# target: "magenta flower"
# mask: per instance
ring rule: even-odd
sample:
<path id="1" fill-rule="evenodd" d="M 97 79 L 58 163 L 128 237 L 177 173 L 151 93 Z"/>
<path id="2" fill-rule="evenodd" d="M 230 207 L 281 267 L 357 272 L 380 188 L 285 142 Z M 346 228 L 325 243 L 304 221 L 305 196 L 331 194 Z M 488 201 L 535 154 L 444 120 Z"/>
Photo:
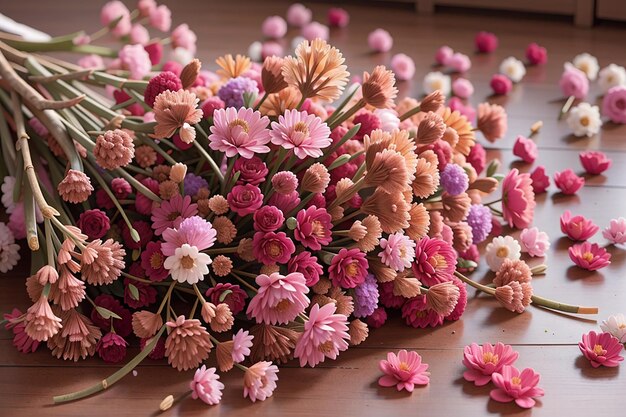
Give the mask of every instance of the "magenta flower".
<path id="1" fill-rule="evenodd" d="M 513 84 L 511 80 L 506 76 L 502 74 L 494 74 L 490 81 L 490 86 L 493 91 L 495 95 L 506 95 L 512 90 Z"/>
<path id="2" fill-rule="evenodd" d="M 403 318 L 407 324 L 415 328 L 436 327 L 443 324 L 444 316 L 429 308 L 426 301 L 426 297 L 423 295 L 418 295 L 418 296 L 408 300 L 401 307 Z"/>
<path id="3" fill-rule="evenodd" d="M 527 252 L 532 257 L 544 257 L 550 246 L 550 242 L 547 233 L 540 231 L 535 227 L 523 229 L 520 235 L 519 242 L 523 252 Z"/>
<path id="4" fill-rule="evenodd" d="M 228 283 L 217 283 L 215 286 L 208 289 L 205 294 L 209 301 L 216 305 L 223 303 L 227 304 L 233 315 L 239 314 L 245 308 L 246 300 L 248 297 L 247 293 L 238 286 Z"/>
<path id="5" fill-rule="evenodd" d="M 544 65 L 547 61 L 547 52 L 546 48 L 539 45 L 533 42 L 529 44 L 525 52 L 526 59 L 530 65 Z"/>
<path id="6" fill-rule="evenodd" d="M 364 281 L 368 271 L 369 264 L 364 253 L 355 248 L 350 249 L 342 248 L 337 255 L 334 256 L 328 269 L 329 276 L 334 286 L 345 288 L 353 288 L 360 284 Z"/>
<path id="7" fill-rule="evenodd" d="M 263 195 L 258 186 L 248 184 L 244 185 L 235 185 L 227 195 L 227 199 L 230 209 L 242 217 L 255 212 L 256 210 L 260 208 L 263 203 Z"/>
<path id="8" fill-rule="evenodd" d="M 319 281 L 321 273 L 323 275 L 323 268 L 318 262 L 317 257 L 311 255 L 311 253 L 307 251 L 303 251 L 294 257 L 290 259 L 287 265 L 288 270 L 291 274 L 293 272 L 298 272 L 303 274 L 305 278 L 307 286 L 311 287 Z"/>
<path id="9" fill-rule="evenodd" d="M 224 384 L 219 381 L 220 377 L 216 372 L 216 368 L 214 367 L 207 369 L 205 364 L 202 367 L 197 369 L 194 375 L 194 377 L 189 386 L 192 392 L 192 399 L 200 399 L 207 404 L 212 405 L 218 404 L 221 400 L 222 396 L 222 391 L 224 388 Z"/>
<path id="10" fill-rule="evenodd" d="M 233 345 L 231 353 L 233 362 L 238 363 L 243 362 L 247 356 L 249 356 L 251 352 L 250 349 L 253 345 L 252 339 L 253 341 L 254 336 L 250 335 L 248 331 L 244 331 L 243 329 L 239 329 L 237 333 L 233 334 L 232 341 L 233 341 Z"/>
<path id="11" fill-rule="evenodd" d="M 271 141 L 270 133 L 267 127 L 269 123 L 269 119 L 265 116 L 261 117 L 260 112 L 241 107 L 238 112 L 235 108 L 219 109 L 215 110 L 213 114 L 213 119 L 214 125 L 210 127 L 209 145 L 211 149 L 220 151 L 225 153 L 227 157 L 232 157 L 238 154 L 245 158 L 252 158 L 255 153 L 267 153 L 271 150 L 266 145 Z"/>
<path id="12" fill-rule="evenodd" d="M 379 378 L 378 383 L 384 387 L 390 387 L 395 386 L 398 391 L 406 390 L 411 393 L 414 389 L 415 385 L 428 385 L 430 372 L 427 372 L 429 365 L 422 362 L 422 357 L 415 351 L 400 350 L 397 355 L 392 352 L 387 353 L 387 360 L 381 360 L 379 363 L 379 368 L 385 375 Z"/>
<path id="13" fill-rule="evenodd" d="M 463 377 L 468 381 L 474 382 L 475 386 L 483 386 L 490 382 L 494 372 L 501 372 L 502 368 L 507 365 L 513 365 L 519 356 L 518 352 L 514 351 L 510 345 L 505 345 L 499 342 L 495 346 L 488 343 L 480 346 L 475 343 L 464 347 L 464 358 L 462 362 L 468 369 L 463 373 Z"/>
<path id="14" fill-rule="evenodd" d="M 597 151 L 584 151 L 579 154 L 579 158 L 582 165 L 585 170 L 588 174 L 594 175 L 598 175 L 602 173 L 608 169 L 612 165 L 612 160 L 607 157 L 603 152 Z"/>
<path id="15" fill-rule="evenodd" d="M 122 361 L 126 354 L 127 343 L 125 339 L 113 332 L 108 333 L 100 339 L 96 347 L 99 356 L 107 363 L 117 363 Z"/>
<path id="16" fill-rule="evenodd" d="M 525 137 L 520 134 L 516 139 L 513 149 L 513 154 L 521 158 L 524 162 L 529 163 L 533 163 L 537 157 L 538 153 L 537 146 L 535 142 L 531 139 Z"/>
<path id="17" fill-rule="evenodd" d="M 235 161 L 233 168 L 233 173 L 239 172 L 240 174 L 236 184 L 246 184 L 257 185 L 264 182 L 269 171 L 265 163 L 261 159 L 254 155 L 252 158 L 240 158 Z"/>
<path id="18" fill-rule="evenodd" d="M 314 250 L 319 250 L 330 243 L 332 239 L 331 234 L 331 230 L 332 226 L 331 217 L 328 213 L 325 208 L 318 208 L 313 206 L 300 210 L 296 216 L 297 224 L 294 230 L 294 238 L 306 248 Z"/>
<path id="19" fill-rule="evenodd" d="M 306 158 L 307 156 L 315 158 L 322 156 L 323 152 L 320 150 L 327 147 L 333 142 L 330 138 L 330 130 L 327 124 L 323 122 L 319 117 L 313 114 L 309 114 L 305 111 L 302 112 L 295 110 L 286 110 L 285 114 L 279 116 L 278 122 L 271 122 L 272 129 L 269 133 L 273 144 L 281 146 L 286 149 L 293 149 L 294 154 L 300 159 Z"/>
<path id="20" fill-rule="evenodd" d="M 574 245 L 568 249 L 570 259 L 579 267 L 587 270 L 594 271 L 605 267 L 610 264 L 611 254 L 607 252 L 605 248 L 599 247 L 596 243 L 592 244 L 588 242 Z"/>
<path id="21" fill-rule="evenodd" d="M 145 249 L 141 254 L 141 266 L 145 272 L 146 276 L 152 281 L 157 282 L 164 280 L 169 275 L 169 271 L 165 269 L 163 265 L 165 258 L 161 250 L 161 241 L 153 241 L 148 243 Z"/>
<path id="22" fill-rule="evenodd" d="M 545 171 L 545 167 L 541 166 L 537 166 L 530 175 L 531 181 L 532 179 L 532 184 L 533 190 L 535 194 L 540 194 L 546 192 L 546 191 L 550 184 L 550 178 L 546 175 Z"/>
<path id="23" fill-rule="evenodd" d="M 526 173 L 520 173 L 515 167 L 507 174 L 502 183 L 502 206 L 503 218 L 509 225 L 518 228 L 524 228 L 529 226 L 533 220 L 536 203 L 530 175 Z"/>
<path id="24" fill-rule="evenodd" d="M 345 9 L 336 7 L 331 7 L 328 11 L 327 16 L 330 27 L 336 27 L 343 28 L 347 26 L 350 18 L 349 13 Z"/>
<path id="25" fill-rule="evenodd" d="M 283 232 L 274 233 L 276 232 L 255 232 L 253 239 L 253 253 L 257 260 L 267 265 L 276 263 L 281 264 L 286 264 L 295 251 L 295 246 L 292 240 Z"/>
<path id="26" fill-rule="evenodd" d="M 85 210 L 80 215 L 77 225 L 83 233 L 87 235 L 90 240 L 98 239 L 104 237 L 110 228 L 110 221 L 106 213 L 98 209 Z"/>
<path id="27" fill-rule="evenodd" d="M 537 386 L 541 376 L 529 367 L 521 371 L 513 366 L 504 366 L 501 373 L 497 372 L 493 373 L 492 380 L 496 388 L 490 391 L 490 396 L 493 400 L 504 403 L 514 401 L 519 406 L 523 408 L 532 408 L 536 402 L 533 398 L 543 396 L 545 391 Z"/>
<path id="28" fill-rule="evenodd" d="M 626 87 L 622 86 L 616 86 L 611 88 L 610 88 L 603 98 L 602 103 L 602 114 L 610 119 L 615 123 L 626 124 Z"/>
<path id="29" fill-rule="evenodd" d="M 380 239 L 380 244 L 381 250 L 378 255 L 383 263 L 396 271 L 404 271 L 405 268 L 410 268 L 415 257 L 415 249 L 417 243 L 402 233 L 399 232 L 389 235 L 387 240 L 384 238 Z"/>
<path id="30" fill-rule="evenodd" d="M 159 207 L 153 210 L 151 218 L 152 222 L 152 227 L 155 231 L 155 235 L 159 236 L 168 228 L 178 228 L 184 219 L 194 216 L 198 213 L 197 208 L 197 204 L 191 202 L 191 196 L 183 196 L 176 194 L 168 200 L 164 200 Z"/>
<path id="31" fill-rule="evenodd" d="M 602 233 L 604 238 L 608 240 L 614 244 L 621 244 L 626 243 L 626 218 L 621 217 L 617 219 L 611 219 L 608 228 L 604 229 Z"/>
<path id="32" fill-rule="evenodd" d="M 415 250 L 415 260 L 412 267 L 415 277 L 428 286 L 447 281 L 451 279 L 456 266 L 456 253 L 450 244 L 440 239 L 425 237 L 418 241 Z"/>
<path id="33" fill-rule="evenodd" d="M 277 272 L 270 275 L 262 274 L 256 277 L 256 282 L 259 287 L 258 293 L 251 299 L 247 311 L 248 316 L 255 319 L 257 323 L 274 324 L 286 324 L 294 319 L 300 314 L 304 312 L 310 301 L 306 295 L 309 291 L 303 275 L 299 273 L 291 273 L 284 276 Z"/>
<path id="34" fill-rule="evenodd" d="M 589 80 L 586 74 L 569 63 L 565 63 L 565 69 L 561 77 L 559 84 L 563 95 L 567 97 L 572 96 L 580 100 L 584 99 L 588 92 L 589 88 Z"/>
<path id="35" fill-rule="evenodd" d="M 255 231 L 268 232 L 272 232 L 278 230 L 283 224 L 285 219 L 281 210 L 276 207 L 270 205 L 266 205 L 255 211 L 253 217 L 254 221 L 253 226 Z"/>
<path id="36" fill-rule="evenodd" d="M 490 32 L 482 31 L 476 34 L 475 41 L 475 45 L 477 50 L 482 53 L 489 53 L 493 52 L 497 49 L 498 45 L 498 39 L 496 35 Z"/>
<path id="37" fill-rule="evenodd" d="M 579 347 L 582 353 L 591 363 L 594 368 L 602 366 L 611 367 L 616 367 L 624 358 L 620 355 L 624 347 L 617 338 L 609 333 L 601 333 L 599 334 L 591 330 L 588 334 L 583 334 L 581 343 L 579 341 Z"/>
<path id="38" fill-rule="evenodd" d="M 572 217 L 570 211 L 566 210 L 560 217 L 560 223 L 561 231 L 568 236 L 571 240 L 578 241 L 585 241 L 592 237 L 599 229 L 599 227 L 589 220 L 584 217 L 579 215 Z"/>
<path id="39" fill-rule="evenodd" d="M 560 172 L 556 172 L 554 175 L 554 180 L 555 184 L 563 194 L 572 195 L 582 188 L 585 182 L 584 178 L 577 176 L 571 169 L 567 169 Z"/>
<path id="40" fill-rule="evenodd" d="M 340 314 L 336 314 L 336 307 L 334 303 L 330 303 L 321 307 L 317 304 L 313 305 L 309 314 L 309 320 L 304 323 L 304 330 L 297 342 L 294 353 L 294 357 L 300 359 L 300 366 L 303 367 L 307 365 L 314 367 L 327 358 L 336 359 L 339 352 L 347 350 L 350 337 L 348 333 L 348 325 L 347 316 Z"/>
<path id="41" fill-rule="evenodd" d="M 276 192 L 272 194 L 268 201 L 268 204 L 275 206 L 280 209 L 284 213 L 288 213 L 297 208 L 301 201 L 300 197 L 298 192 L 294 190 L 288 194 L 283 194 Z"/>

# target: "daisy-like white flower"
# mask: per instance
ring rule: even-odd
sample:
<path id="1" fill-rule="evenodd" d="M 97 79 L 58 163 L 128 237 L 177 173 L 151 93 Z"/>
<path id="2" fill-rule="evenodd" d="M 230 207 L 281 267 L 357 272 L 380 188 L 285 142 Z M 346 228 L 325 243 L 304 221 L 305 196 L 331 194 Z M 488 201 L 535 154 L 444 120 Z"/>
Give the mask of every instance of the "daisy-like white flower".
<path id="1" fill-rule="evenodd" d="M 613 87 L 618 86 L 626 86 L 626 69 L 623 67 L 612 63 L 606 67 L 599 71 L 598 84 L 603 94 Z"/>
<path id="2" fill-rule="evenodd" d="M 268 153 L 270 149 L 266 144 L 271 140 L 268 128 L 269 118 L 265 116 L 261 117 L 261 113 L 247 108 L 242 107 L 238 111 L 234 108 L 220 109 L 215 110 L 213 115 L 214 125 L 210 127 L 209 145 L 211 149 L 223 152 L 230 158 L 238 154 L 243 157 L 249 159 L 253 157 L 256 153 Z"/>
<path id="3" fill-rule="evenodd" d="M 588 103 L 583 102 L 572 108 L 569 113 L 567 118 L 567 122 L 574 135 L 578 137 L 585 136 L 590 137 L 599 132 L 602 122 L 598 106 L 593 106 Z"/>
<path id="4" fill-rule="evenodd" d="M 487 244 L 485 258 L 490 269 L 495 272 L 499 270 L 505 259 L 510 259 L 515 260 L 520 259 L 521 253 L 521 246 L 515 239 L 510 236 L 500 236 L 494 238 L 491 243 Z"/>
<path id="5" fill-rule="evenodd" d="M 330 130 L 327 124 L 323 122 L 319 117 L 313 114 L 309 114 L 305 111 L 301 111 L 295 110 L 286 110 L 285 114 L 280 116 L 278 122 L 271 122 L 272 129 L 270 133 L 272 143 L 281 146 L 286 149 L 293 149 L 294 154 L 301 160 L 307 157 L 317 158 L 323 155 L 321 149 L 325 148 L 331 144 L 330 134 Z"/>
<path id="6" fill-rule="evenodd" d="M 499 68 L 499 72 L 505 75 L 515 83 L 520 82 L 525 75 L 526 71 L 525 67 L 522 61 L 519 60 L 514 57 L 509 57 L 503 60 Z"/>
<path id="7" fill-rule="evenodd" d="M 388 239 L 382 238 L 380 241 L 380 246 L 382 251 L 378 254 L 384 264 L 397 271 L 404 271 L 404 269 L 410 267 L 415 257 L 415 251 L 416 243 L 407 236 L 398 232 L 388 236 Z"/>
<path id="8" fill-rule="evenodd" d="M 619 315 L 610 316 L 599 325 L 604 332 L 609 333 L 618 339 L 622 343 L 626 343 L 626 317 L 622 314 L 617 314 Z"/>
<path id="9" fill-rule="evenodd" d="M 597 77 L 599 69 L 598 59 L 588 53 L 583 53 L 578 55 L 574 58 L 572 62 L 575 67 L 584 72 L 591 81 L 595 80 Z"/>
<path id="10" fill-rule="evenodd" d="M 435 72 L 430 72 L 424 77 L 423 84 L 424 93 L 428 95 L 432 93 L 437 90 L 441 91 L 441 93 L 448 97 L 451 91 L 451 80 L 449 76 L 442 73 L 438 71 Z"/>
<path id="11" fill-rule="evenodd" d="M 209 273 L 208 265 L 212 262 L 209 255 L 199 252 L 198 248 L 185 243 L 180 247 L 175 249 L 174 255 L 167 258 L 164 262 L 164 267 L 169 270 L 173 279 L 181 283 L 185 283 L 194 284 L 204 279 L 204 275 Z"/>

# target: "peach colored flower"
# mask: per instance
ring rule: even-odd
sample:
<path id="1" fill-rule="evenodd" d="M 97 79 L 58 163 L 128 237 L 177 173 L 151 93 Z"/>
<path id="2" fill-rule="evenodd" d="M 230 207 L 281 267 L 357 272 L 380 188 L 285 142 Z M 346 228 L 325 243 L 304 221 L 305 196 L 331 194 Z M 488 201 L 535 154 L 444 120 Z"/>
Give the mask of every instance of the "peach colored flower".
<path id="1" fill-rule="evenodd" d="M 167 322 L 166 324 L 170 332 L 165 343 L 165 354 L 168 358 L 168 363 L 179 370 L 186 370 L 194 368 L 208 358 L 209 353 L 213 346 L 209 334 L 198 319 L 185 319 L 185 316 L 178 316 L 175 321 Z"/>
<path id="2" fill-rule="evenodd" d="M 195 94 L 185 90 L 173 91 L 166 90 L 157 96 L 155 100 L 154 107 L 155 119 L 157 124 L 154 131 L 154 137 L 158 139 L 168 138 L 174 135 L 178 129 L 181 140 L 187 144 L 191 143 L 195 140 L 196 132 L 192 125 L 199 123 L 203 115 L 202 110 L 197 108 L 199 101 Z"/>

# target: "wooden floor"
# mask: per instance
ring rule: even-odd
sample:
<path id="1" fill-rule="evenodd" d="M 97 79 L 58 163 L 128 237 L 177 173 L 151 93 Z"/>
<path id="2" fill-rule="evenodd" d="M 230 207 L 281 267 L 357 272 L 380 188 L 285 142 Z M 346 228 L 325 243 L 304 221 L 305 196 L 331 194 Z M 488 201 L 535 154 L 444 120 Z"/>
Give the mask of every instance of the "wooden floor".
<path id="1" fill-rule="evenodd" d="M 281 368 L 279 386 L 271 400 L 255 404 L 243 399 L 241 375 L 235 370 L 223 377 L 226 387 L 221 405 L 212 407 L 188 398 L 163 415 L 293 416 L 454 416 L 459 415 L 556 416 L 623 415 L 623 394 L 626 383 L 625 369 L 593 369 L 581 356 L 577 346 L 582 333 L 599 329 L 595 320 L 572 318 L 534 307 L 519 315 L 498 308 L 494 300 L 471 295 L 463 320 L 432 330 L 417 330 L 403 326 L 397 317 L 371 335 L 365 343 L 316 368 L 299 369 L 293 364 Z M 395 40 L 393 52 L 404 52 L 415 58 L 417 70 L 416 80 L 399 85 L 402 94 L 419 95 L 423 75 L 430 70 L 435 49 L 443 44 L 472 55 L 474 34 L 481 29 L 498 33 L 501 46 L 494 55 L 472 56 L 473 66 L 468 75 L 477 89 L 472 101 L 475 106 L 489 95 L 488 81 L 503 58 L 512 55 L 522 58 L 526 44 L 535 41 L 547 47 L 550 61 L 546 67 L 530 68 L 525 78 L 509 97 L 494 100 L 506 106 L 509 116 L 509 134 L 488 155 L 502 159 L 502 171 L 514 166 L 527 171 L 531 166 L 515 162 L 511 150 L 516 134 L 526 134 L 533 121 L 544 120 L 544 127 L 536 139 L 540 149 L 538 164 L 545 164 L 549 173 L 569 167 L 581 172 L 577 154 L 585 148 L 606 151 L 615 163 L 605 176 L 588 178 L 587 185 L 574 197 L 558 195 L 552 186 L 547 194 L 539 196 L 535 224 L 551 236 L 552 248 L 547 259 L 549 274 L 534 281 L 535 293 L 570 303 L 600 306 L 599 320 L 626 310 L 625 249 L 610 247 L 612 266 L 592 274 L 573 267 L 566 253 L 570 242 L 561 236 L 557 219 L 566 208 L 589 217 L 604 228 L 612 217 L 626 216 L 626 126 L 606 125 L 600 134 L 590 139 L 569 137 L 566 124 L 555 119 L 562 102 L 557 84 L 564 62 L 584 50 L 597 56 L 602 67 L 613 62 L 626 66 L 625 28 L 602 25 L 592 30 L 577 29 L 568 21 L 549 21 L 534 17 L 479 15 L 449 11 L 431 17 L 415 15 L 411 9 L 348 5 L 352 20 L 349 28 L 331 32 L 331 42 L 343 51 L 352 74 L 371 69 L 378 64 L 388 64 L 392 54 L 369 55 L 365 36 L 379 26 L 391 31 Z M 18 354 L 12 346 L 7 332 L 0 332 L 0 416 L 154 416 L 162 397 L 185 393 L 192 372 L 179 373 L 162 362 L 146 362 L 138 368 L 137 376 L 130 376 L 101 395 L 68 405 L 51 406 L 51 396 L 79 389 L 105 378 L 116 369 L 95 358 L 72 365 L 53 359 L 45 348 L 32 355 Z M 176 23 L 187 22 L 198 34 L 199 57 L 209 68 L 215 68 L 214 59 L 225 53 L 245 53 L 249 44 L 260 37 L 260 24 L 267 15 L 284 14 L 288 1 L 169 1 Z M 521 353 L 517 365 L 534 367 L 542 375 L 541 384 L 546 393 L 539 406 L 530 411 L 488 400 L 489 388 L 477 388 L 462 379 L 462 348 L 467 344 L 499 341 L 511 344 Z M 3 1 L 0 12 L 55 35 L 97 25 L 99 2 L 82 0 Z M 378 387 L 378 362 L 388 350 L 417 349 L 432 372 L 430 386 L 417 389 L 412 395 Z M 0 312 L 16 306 L 28 307 L 24 284 L 25 273 L 14 272 L 0 278 Z M 328 4 L 311 4 L 316 19 L 324 20 Z M 590 101 L 598 94 L 596 86 L 591 87 Z M 482 278 L 487 273 L 483 267 L 474 277 Z M 604 244 L 599 232 L 593 241 Z"/>

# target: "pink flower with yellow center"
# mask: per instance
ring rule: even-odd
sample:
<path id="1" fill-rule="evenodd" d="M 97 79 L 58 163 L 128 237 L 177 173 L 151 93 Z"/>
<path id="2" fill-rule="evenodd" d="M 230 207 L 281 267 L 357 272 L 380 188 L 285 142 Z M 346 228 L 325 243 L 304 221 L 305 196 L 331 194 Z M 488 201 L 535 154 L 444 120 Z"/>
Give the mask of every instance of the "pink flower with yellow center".
<path id="1" fill-rule="evenodd" d="M 593 271 L 606 267 L 610 264 L 611 254 L 609 253 L 603 248 L 596 244 L 592 244 L 588 242 L 585 242 L 571 246 L 568 251 L 570 259 L 578 266 L 581 268 Z"/>
<path id="2" fill-rule="evenodd" d="M 446 281 L 451 279 L 456 266 L 456 255 L 451 245 L 441 239 L 435 238 L 423 237 L 417 244 L 415 250 L 415 260 L 413 263 L 412 268 L 415 275 L 422 283 L 429 286 Z"/>
<path id="3" fill-rule="evenodd" d="M 280 116 L 278 122 L 271 122 L 272 129 L 270 133 L 272 143 L 281 146 L 286 149 L 293 149 L 294 154 L 300 159 L 308 157 L 318 158 L 324 153 L 320 150 L 327 147 L 333 142 L 330 138 L 330 129 L 320 118 L 313 114 L 309 115 L 306 111 L 301 112 L 295 110 L 286 110 L 285 114 Z"/>
<path id="4" fill-rule="evenodd" d="M 523 408 L 532 408 L 536 402 L 533 397 L 540 397 L 544 395 L 544 390 L 536 386 L 538 385 L 541 376 L 529 367 L 521 371 L 511 365 L 507 365 L 503 367 L 501 372 L 494 372 L 492 376 L 492 380 L 496 388 L 490 391 L 490 397 L 494 400 L 500 402 L 509 402 L 514 401 L 519 406 Z"/>
<path id="5" fill-rule="evenodd" d="M 342 248 L 337 255 L 334 256 L 328 269 L 330 279 L 335 286 L 345 288 L 353 288 L 360 284 L 364 281 L 368 271 L 369 264 L 364 253 L 355 248 L 351 249 Z"/>
<path id="6" fill-rule="evenodd" d="M 233 107 L 225 109 L 218 109 L 214 111 L 213 118 L 214 125 L 210 127 L 209 145 L 211 149 L 220 151 L 225 153 L 227 157 L 233 157 L 237 154 L 245 158 L 251 159 L 257 153 L 268 153 L 271 149 L 266 145 L 270 140 L 270 134 L 267 128 L 269 120 L 266 116 L 261 117 L 260 112 L 241 107 L 238 111 Z"/>
<path id="7" fill-rule="evenodd" d="M 267 265 L 276 263 L 281 264 L 287 263 L 295 251 L 295 246 L 292 240 L 283 232 L 274 233 L 276 232 L 256 232 L 253 238 L 253 253 L 257 260 Z"/>
<path id="8" fill-rule="evenodd" d="M 413 351 L 400 350 L 397 355 L 392 352 L 387 353 L 387 360 L 381 360 L 379 363 L 379 368 L 385 375 L 379 378 L 378 383 L 384 387 L 390 387 L 395 386 L 398 391 L 406 390 L 411 393 L 414 389 L 415 385 L 428 385 L 430 372 L 427 372 L 429 365 L 422 362 L 422 358 L 417 352 Z"/>
<path id="9" fill-rule="evenodd" d="M 463 377 L 468 381 L 474 382 L 475 386 L 483 386 L 490 382 L 494 372 L 500 372 L 505 365 L 513 365 L 519 356 L 518 352 L 514 351 L 510 345 L 505 345 L 499 342 L 495 346 L 488 343 L 480 346 L 475 343 L 464 347 L 464 354 L 463 363 L 468 369 L 463 373 Z"/>
<path id="10" fill-rule="evenodd" d="M 609 333 L 598 333 L 592 331 L 583 335 L 579 347 L 584 356 L 589 360 L 594 368 L 602 366 L 611 367 L 616 367 L 624 358 L 620 355 L 623 349 L 623 345 L 616 337 Z"/>
<path id="11" fill-rule="evenodd" d="M 297 342 L 294 353 L 294 357 L 300 359 L 300 366 L 303 367 L 307 365 L 314 367 L 319 363 L 324 361 L 327 357 L 334 360 L 338 356 L 339 352 L 347 350 L 350 337 L 348 333 L 348 325 L 347 316 L 340 314 L 336 314 L 336 307 L 334 303 L 330 303 L 321 307 L 317 304 L 313 305 L 309 314 L 309 320 L 304 323 L 304 331 Z"/>
<path id="12" fill-rule="evenodd" d="M 380 246 L 382 251 L 378 254 L 384 264 L 397 271 L 404 271 L 404 269 L 410 267 L 415 257 L 415 250 L 416 244 L 413 240 L 401 233 L 397 232 L 388 236 L 388 240 L 384 238 L 380 239 Z"/>
<path id="13" fill-rule="evenodd" d="M 314 205 L 305 209 L 300 210 L 296 217 L 297 225 L 294 231 L 294 238 L 298 241 L 305 247 L 314 250 L 320 250 L 322 245 L 326 246 L 332 241 L 331 233 L 332 223 L 330 214 L 323 208 L 318 208 Z"/>

